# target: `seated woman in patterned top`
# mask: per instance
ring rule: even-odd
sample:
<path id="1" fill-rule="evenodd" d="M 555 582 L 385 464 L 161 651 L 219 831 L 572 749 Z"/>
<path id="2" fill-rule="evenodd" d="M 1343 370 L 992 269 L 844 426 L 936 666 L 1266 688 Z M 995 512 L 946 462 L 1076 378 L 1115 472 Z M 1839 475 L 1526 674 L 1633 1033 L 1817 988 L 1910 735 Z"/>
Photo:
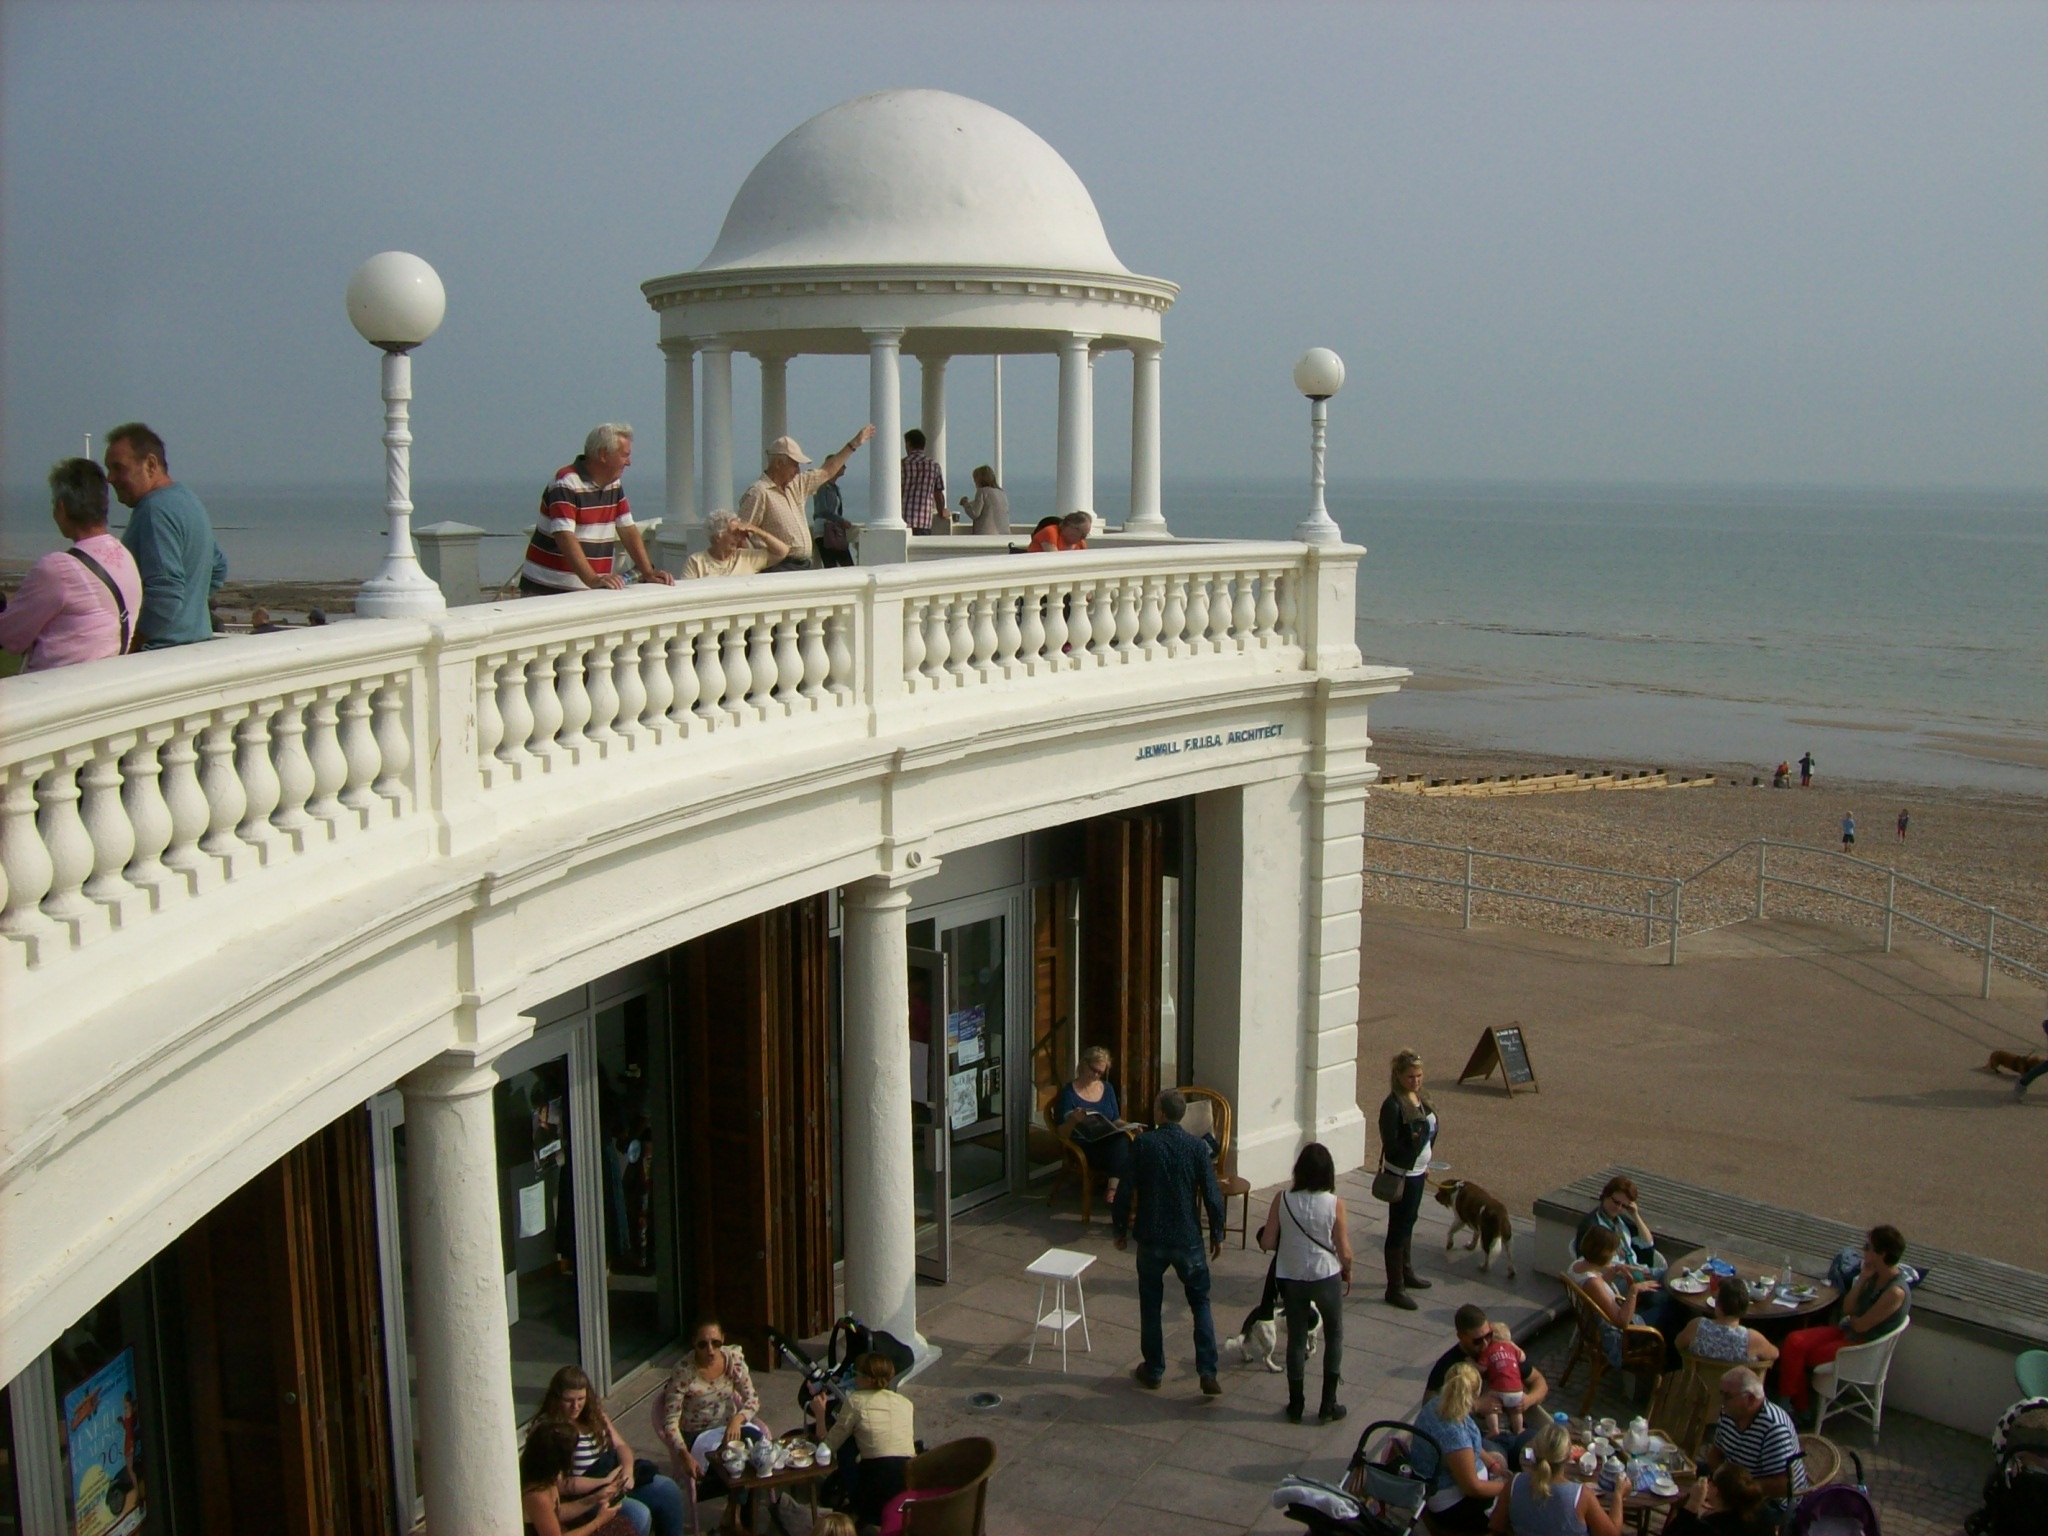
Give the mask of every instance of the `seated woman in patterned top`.
<path id="1" fill-rule="evenodd" d="M 741 1441 L 751 1426 L 756 1437 L 766 1433 L 758 1423 L 760 1400 L 740 1347 L 726 1343 L 722 1326 L 716 1318 L 705 1318 L 694 1332 L 691 1356 L 677 1365 L 660 1398 L 661 1437 L 670 1449 L 680 1476 L 687 1475 L 702 1486 L 709 1474 L 719 1474 L 713 1457 L 723 1444 Z"/>
<path id="2" fill-rule="evenodd" d="M 1686 1323 L 1674 1340 L 1675 1346 L 1705 1360 L 1767 1364 L 1779 1358 L 1779 1347 L 1742 1321 L 1752 1303 L 1746 1284 L 1724 1282 L 1716 1289 L 1714 1318 L 1698 1317 Z"/>

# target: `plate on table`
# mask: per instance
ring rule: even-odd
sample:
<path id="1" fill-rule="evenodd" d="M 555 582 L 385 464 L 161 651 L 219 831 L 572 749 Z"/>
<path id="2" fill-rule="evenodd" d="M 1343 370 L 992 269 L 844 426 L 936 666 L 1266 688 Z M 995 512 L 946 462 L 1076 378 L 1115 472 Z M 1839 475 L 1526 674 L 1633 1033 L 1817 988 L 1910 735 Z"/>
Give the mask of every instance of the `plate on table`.
<path id="1" fill-rule="evenodd" d="M 1707 1281 L 1703 1277 L 1681 1275 L 1672 1278 L 1669 1283 L 1672 1290 L 1680 1295 L 1695 1296 L 1706 1294 L 1708 1287 Z"/>
<path id="2" fill-rule="evenodd" d="M 1676 1482 L 1668 1473 L 1660 1471 L 1651 1486 L 1651 1492 L 1658 1496 L 1667 1498 L 1676 1496 L 1679 1490 Z"/>
<path id="3" fill-rule="evenodd" d="M 1778 1290 L 1777 1295 L 1782 1300 L 1801 1303 L 1813 1300 L 1817 1295 L 1816 1288 L 1806 1285 L 1784 1286 Z"/>

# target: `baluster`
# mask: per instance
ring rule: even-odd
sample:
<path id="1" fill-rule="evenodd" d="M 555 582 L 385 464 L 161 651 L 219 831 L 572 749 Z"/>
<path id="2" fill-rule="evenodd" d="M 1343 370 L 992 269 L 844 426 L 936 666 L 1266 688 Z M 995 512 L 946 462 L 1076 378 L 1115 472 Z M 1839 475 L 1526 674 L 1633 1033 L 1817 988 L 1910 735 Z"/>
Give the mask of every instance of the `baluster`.
<path id="1" fill-rule="evenodd" d="M 51 885 L 40 906 L 51 917 L 67 922 L 85 918 L 97 911 L 92 900 L 83 894 L 82 885 L 93 869 L 94 846 L 78 812 L 80 794 L 76 779 L 76 759 L 61 758 L 36 781 L 35 796 L 40 808 L 38 823 L 42 841 L 49 854 L 52 871 Z"/>
<path id="2" fill-rule="evenodd" d="M 556 689 L 561 711 L 561 721 L 555 739 L 577 761 L 593 745 L 584 730 L 591 718 L 591 701 L 585 682 L 585 656 L 592 642 L 580 636 L 566 641 L 555 660 Z"/>
<path id="3" fill-rule="evenodd" d="M 994 660 L 1005 677 L 1020 673 L 1020 652 L 1023 646 L 1023 634 L 1019 619 L 1019 603 L 1031 601 L 1028 594 L 1019 589 L 1006 589 L 999 597 L 996 618 L 996 646 Z"/>
<path id="4" fill-rule="evenodd" d="M 1211 598 L 1209 624 L 1207 631 L 1210 652 L 1215 653 L 1224 651 L 1229 646 L 1229 635 L 1233 619 L 1233 606 L 1232 591 L 1228 577 L 1222 573 L 1216 573 L 1211 579 Z"/>
<path id="5" fill-rule="evenodd" d="M 535 724 L 528 745 L 529 754 L 540 760 L 543 769 L 553 769 L 559 752 L 557 738 L 563 719 L 562 704 L 558 688 L 555 650 L 541 646 L 527 662 L 527 700 Z"/>
<path id="6" fill-rule="evenodd" d="M 829 686 L 834 695 L 849 696 L 854 690 L 854 661 L 849 637 L 853 620 L 851 609 L 835 608 L 828 617 L 826 627 L 826 642 Z"/>
<path id="7" fill-rule="evenodd" d="M 504 725 L 497 699 L 497 665 L 487 660 L 478 659 L 475 669 L 475 706 L 477 722 L 477 759 L 480 767 L 489 768 L 496 760 L 498 747 L 503 739 Z"/>
<path id="8" fill-rule="evenodd" d="M 947 637 L 949 647 L 947 671 L 955 685 L 965 683 L 976 645 L 970 618 L 971 602 L 965 594 L 954 597 L 947 605 L 949 625 Z"/>
<path id="9" fill-rule="evenodd" d="M 1208 576 L 1198 573 L 1188 577 L 1185 631 L 1186 653 L 1192 655 L 1204 655 L 1210 649 L 1206 637 L 1209 621 Z"/>
<path id="10" fill-rule="evenodd" d="M 991 664 L 997 650 L 998 638 L 994 615 L 996 597 L 984 591 L 972 599 L 970 629 L 972 648 L 971 667 L 982 681 L 987 681 L 991 674 Z"/>
<path id="11" fill-rule="evenodd" d="M 403 813 L 406 790 L 405 776 L 412 759 L 412 746 L 404 711 L 404 694 L 401 682 L 395 677 L 385 681 L 371 696 L 372 728 L 381 760 L 381 770 L 372 785 L 374 792 L 389 803 L 394 814 Z"/>
<path id="12" fill-rule="evenodd" d="M 1251 649 L 1255 644 L 1257 613 L 1253 588 L 1253 575 L 1245 570 L 1233 574 L 1235 601 L 1232 619 L 1232 635 L 1237 650 L 1241 652 Z"/>
<path id="13" fill-rule="evenodd" d="M 915 599 L 906 599 L 903 606 L 904 621 L 903 650 L 904 659 L 903 674 L 906 685 L 914 691 L 923 684 L 923 664 L 926 658 L 926 648 L 924 638 L 924 603 Z"/>
<path id="14" fill-rule="evenodd" d="M 0 932 L 31 940 L 52 934 L 54 925 L 39 905 L 54 883 L 54 864 L 37 822 L 35 784 L 49 760 L 42 759 L 16 765 L 8 774 L 0 794 L 0 868 L 6 879 L 6 903 L 0 911 Z"/>
<path id="15" fill-rule="evenodd" d="M 1269 570 L 1260 573 L 1259 594 L 1255 612 L 1258 642 L 1261 648 L 1269 648 L 1276 643 L 1276 630 L 1279 614 L 1277 595 L 1278 572 Z"/>
<path id="16" fill-rule="evenodd" d="M 641 669 L 644 698 L 642 720 L 653 740 L 660 741 L 668 735 L 676 694 L 676 679 L 671 670 L 671 649 L 677 636 L 656 629 L 641 648 Z"/>
<path id="17" fill-rule="evenodd" d="M 737 724 L 743 720 L 747 704 L 747 695 L 753 684 L 753 671 L 747 656 L 748 625 L 736 618 L 727 626 L 722 638 L 724 679 L 723 704 L 728 717 Z"/>
<path id="18" fill-rule="evenodd" d="M 777 617 L 773 627 L 772 650 L 776 676 L 774 698 L 782 704 L 785 713 L 792 711 L 805 672 L 797 643 L 797 620 L 795 616 L 785 613 Z"/>
<path id="19" fill-rule="evenodd" d="M 1184 575 L 1175 574 L 1167 578 L 1165 603 L 1161 617 L 1160 638 L 1166 655 L 1176 658 L 1189 654 L 1185 634 L 1187 621 L 1186 606 L 1187 581 Z"/>
<path id="20" fill-rule="evenodd" d="M 199 846 L 209 825 L 209 803 L 199 784 L 196 739 L 205 722 L 203 717 L 182 720 L 157 755 L 162 770 L 161 788 L 170 816 L 171 834 L 161 862 L 182 877 L 190 894 L 199 891 L 216 867 Z"/>
<path id="21" fill-rule="evenodd" d="M 337 795 L 347 780 L 347 763 L 338 739 L 337 703 L 347 690 L 347 684 L 323 688 L 307 708 L 306 752 L 313 776 L 312 792 L 306 806 L 307 812 L 327 826 L 330 838 L 338 834 L 345 810 Z M 492 700 L 491 720 L 497 722 L 494 688 L 478 689 L 479 701 Z"/>
<path id="22" fill-rule="evenodd" d="M 635 749 L 649 730 L 644 718 L 649 704 L 642 662 L 643 646 L 651 642 L 647 631 L 638 631 L 626 635 L 615 651 L 612 677 L 617 701 L 612 727 L 613 734 Z"/>
<path id="23" fill-rule="evenodd" d="M 1106 665 L 1115 658 L 1118 598 L 1122 584 L 1114 578 L 1106 578 L 1097 581 L 1093 591 L 1090 618 L 1091 638 L 1088 651 L 1098 665 Z"/>
<path id="24" fill-rule="evenodd" d="M 230 711 L 206 724 L 198 739 L 199 783 L 208 805 L 208 827 L 199 847 L 224 861 L 224 872 L 232 877 L 234 864 L 245 850 L 234 833 L 247 805 L 244 786 L 234 767 L 234 726 L 241 713 Z"/>
<path id="25" fill-rule="evenodd" d="M 305 829 L 314 823 L 304 807 L 314 788 L 314 775 L 305 750 L 304 694 L 284 698 L 272 724 L 271 760 L 279 782 L 279 800 L 268 820 L 291 837 L 295 851 L 303 851 Z"/>
<path id="26" fill-rule="evenodd" d="M 1063 654 L 1071 666 L 1076 669 L 1093 664 L 1088 652 L 1092 634 L 1091 612 L 1093 596 L 1093 584 L 1076 581 L 1061 597 L 1068 634 Z"/>
<path id="27" fill-rule="evenodd" d="M 694 712 L 711 724 L 722 724 L 726 717 L 721 706 L 726 690 L 726 675 L 719 657 L 720 642 L 718 632 L 708 621 L 701 630 L 695 633 L 695 667 L 699 685 Z"/>
<path id="28" fill-rule="evenodd" d="M 1163 621 L 1162 610 L 1163 578 L 1149 577 L 1144 579 L 1134 615 L 1134 642 L 1137 654 L 1148 660 L 1161 653 L 1163 648 L 1158 645 Z"/>
<path id="29" fill-rule="evenodd" d="M 1295 644 L 1299 642 L 1298 605 L 1299 574 L 1291 570 L 1278 574 L 1279 588 L 1279 641 L 1284 644 Z"/>
<path id="30" fill-rule="evenodd" d="M 748 683 L 746 690 L 747 700 L 757 718 L 765 719 L 772 711 L 773 696 L 778 680 L 778 671 L 773 645 L 774 637 L 772 620 L 765 616 L 755 616 L 746 626 Z"/>
<path id="31" fill-rule="evenodd" d="M 801 674 L 797 691 L 815 710 L 823 696 L 830 669 L 830 661 L 824 639 L 826 616 L 816 610 L 808 610 L 799 624 L 798 646 Z"/>
<path id="32" fill-rule="evenodd" d="M 495 681 L 498 709 L 503 722 L 503 732 L 495 754 L 498 760 L 517 769 L 528 756 L 530 739 L 534 736 L 535 720 L 527 689 L 527 672 L 530 656 L 526 653 L 515 653 L 505 657 L 497 666 Z M 344 702 L 344 720 L 347 707 Z"/>
<path id="33" fill-rule="evenodd" d="M 140 733 L 136 743 L 121 760 L 123 806 L 134 844 L 125 872 L 129 883 L 148 893 L 153 908 L 162 906 L 165 893 L 161 888 L 173 878 L 161 859 L 171 841 L 173 833 L 172 813 L 163 795 L 160 747 L 172 735 L 169 727 L 157 726 Z"/>
<path id="34" fill-rule="evenodd" d="M 278 834 L 268 819 L 281 800 L 282 787 L 270 755 L 270 717 L 279 701 L 266 699 L 254 705 L 235 729 L 236 752 L 233 759 L 235 772 L 242 785 L 245 798 L 244 814 L 236 829 L 237 835 L 269 862 Z"/>
<path id="35" fill-rule="evenodd" d="M 136 893 L 122 873 L 136 852 L 136 838 L 122 798 L 121 752 L 114 742 L 101 742 L 79 772 L 80 816 L 93 846 L 92 871 L 82 887 L 85 896 L 118 909 Z"/>
<path id="36" fill-rule="evenodd" d="M 942 598 L 931 598 L 921 608 L 925 618 L 925 655 L 922 671 L 935 687 L 944 687 L 948 677 L 946 666 L 951 650 L 947 619 L 948 602 Z"/>
<path id="37" fill-rule="evenodd" d="M 338 706 L 338 740 L 346 766 L 343 786 L 337 798 L 354 813 L 359 827 L 367 827 L 381 807 L 372 785 L 381 768 L 381 756 L 373 727 L 371 697 L 376 685 L 373 680 L 352 682 L 341 695 Z M 509 762 L 520 746 L 520 739 L 509 738 L 501 746 L 501 753 Z M 523 672 L 523 662 L 511 662 L 508 666 Z"/>
<path id="38" fill-rule="evenodd" d="M 586 691 L 590 702 L 590 714 L 583 733 L 598 749 L 601 756 L 608 748 L 621 703 L 616 687 L 614 658 L 618 640 L 617 635 L 601 635 L 592 642 L 585 658 Z"/>
<path id="39" fill-rule="evenodd" d="M 1048 588 L 1043 585 L 1034 585 L 1024 590 L 1021 607 L 1017 655 L 1027 675 L 1035 675 L 1044 670 L 1049 644 L 1045 614 Z"/>
<path id="40" fill-rule="evenodd" d="M 666 662 L 673 696 L 669 705 L 669 720 L 677 726 L 679 735 L 688 735 L 694 717 L 700 686 L 696 665 L 696 638 L 701 630 L 701 624 L 692 623 L 681 626 L 669 642 Z"/>

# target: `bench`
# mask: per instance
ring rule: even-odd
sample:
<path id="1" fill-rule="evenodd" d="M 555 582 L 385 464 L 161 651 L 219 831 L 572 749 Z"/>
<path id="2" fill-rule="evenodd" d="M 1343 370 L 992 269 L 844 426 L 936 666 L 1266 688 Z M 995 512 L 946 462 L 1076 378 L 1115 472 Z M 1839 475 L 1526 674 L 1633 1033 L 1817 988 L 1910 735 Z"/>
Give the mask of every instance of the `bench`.
<path id="1" fill-rule="evenodd" d="M 1913 1295 L 1913 1326 L 1901 1342 L 1891 1368 L 1886 1405 L 1971 1434 L 1986 1434 L 2014 1398 L 2014 1363 L 2024 1350 L 2048 1347 L 2048 1274 L 1911 1242 L 1906 1261 L 1927 1275 Z M 1670 1260 L 1709 1243 L 1759 1261 L 1790 1253 L 1801 1273 L 1823 1276 L 1837 1251 L 1860 1245 L 1868 1229 L 1784 1209 L 1631 1167 L 1611 1167 L 1546 1194 L 1535 1202 L 1534 1267 L 1541 1273 L 1561 1276 L 1572 1261 L 1572 1245 L 1579 1220 L 1594 1207 L 1609 1177 L 1631 1177 L 1661 1250 Z"/>

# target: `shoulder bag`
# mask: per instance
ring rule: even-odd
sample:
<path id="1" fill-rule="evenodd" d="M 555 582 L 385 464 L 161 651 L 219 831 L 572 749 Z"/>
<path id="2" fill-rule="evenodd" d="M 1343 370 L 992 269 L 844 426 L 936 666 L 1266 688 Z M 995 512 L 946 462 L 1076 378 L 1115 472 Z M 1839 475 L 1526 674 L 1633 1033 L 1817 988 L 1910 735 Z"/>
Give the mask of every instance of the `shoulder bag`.
<path id="1" fill-rule="evenodd" d="M 1282 1207 L 1299 1232 L 1314 1245 L 1335 1258 L 1340 1258 L 1335 1249 L 1329 1244 L 1316 1237 L 1300 1222 L 1287 1198 L 1287 1192 L 1283 1192 L 1281 1198 Z"/>
<path id="2" fill-rule="evenodd" d="M 117 610 L 119 624 L 120 646 L 118 654 L 125 654 L 129 651 L 132 637 L 130 614 L 124 597 L 117 584 L 107 571 L 97 560 L 74 544 L 64 552 L 76 559 L 104 584 L 113 597 Z"/>

